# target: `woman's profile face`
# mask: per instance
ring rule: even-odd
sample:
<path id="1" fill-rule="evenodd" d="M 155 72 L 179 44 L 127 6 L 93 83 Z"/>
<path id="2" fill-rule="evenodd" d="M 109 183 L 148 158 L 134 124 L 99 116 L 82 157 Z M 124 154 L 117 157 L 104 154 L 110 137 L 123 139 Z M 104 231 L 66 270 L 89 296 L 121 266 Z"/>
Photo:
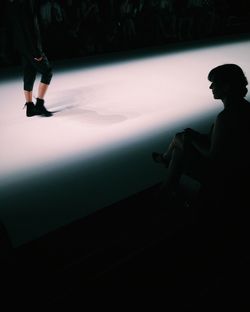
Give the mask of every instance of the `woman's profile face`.
<path id="1" fill-rule="evenodd" d="M 208 74 L 208 79 L 211 83 L 209 87 L 212 91 L 214 99 L 219 99 L 224 100 L 228 98 L 241 98 L 246 96 L 247 90 L 246 86 L 249 84 L 242 70 L 238 65 L 234 64 L 223 64 L 212 69 Z"/>
<path id="2" fill-rule="evenodd" d="M 209 87 L 212 91 L 214 99 L 223 99 L 227 95 L 228 89 L 228 85 L 224 83 L 217 81 L 214 79 L 212 79 Z"/>

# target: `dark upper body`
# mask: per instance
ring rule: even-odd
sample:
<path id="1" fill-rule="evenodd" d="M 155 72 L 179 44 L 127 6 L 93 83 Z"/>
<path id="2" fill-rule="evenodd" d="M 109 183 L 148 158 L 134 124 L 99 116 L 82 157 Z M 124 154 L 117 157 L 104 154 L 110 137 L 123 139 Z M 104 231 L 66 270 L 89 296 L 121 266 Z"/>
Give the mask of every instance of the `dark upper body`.
<path id="1" fill-rule="evenodd" d="M 225 170 L 236 169 L 234 170 L 249 168 L 250 158 L 249 137 L 250 139 L 250 103 L 243 99 L 238 102 L 228 106 L 218 115 L 215 121 L 211 135 L 210 149 L 209 154 L 210 159 L 220 166 Z"/>
<path id="2" fill-rule="evenodd" d="M 250 174 L 250 103 L 244 99 L 239 99 L 226 106 L 218 115 L 208 135 L 201 135 L 195 132 L 191 131 L 191 140 L 193 145 L 204 158 L 207 159 L 208 170 L 212 175 L 214 174 L 219 177 L 228 177 L 234 175 Z"/>
<path id="3" fill-rule="evenodd" d="M 11 32 L 15 47 L 23 54 L 29 55 L 35 58 L 39 58 L 42 54 L 42 50 L 40 36 L 38 21 L 37 16 L 37 5 L 36 1 L 30 0 L 8 0 L 6 9 L 7 27 Z"/>

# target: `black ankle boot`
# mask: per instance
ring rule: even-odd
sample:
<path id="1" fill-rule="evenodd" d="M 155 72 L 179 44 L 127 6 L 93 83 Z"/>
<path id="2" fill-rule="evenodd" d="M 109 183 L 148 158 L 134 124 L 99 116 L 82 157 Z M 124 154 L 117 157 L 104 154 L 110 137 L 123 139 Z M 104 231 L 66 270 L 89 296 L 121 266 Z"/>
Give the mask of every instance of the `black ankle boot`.
<path id="1" fill-rule="evenodd" d="M 36 104 L 35 108 L 36 106 L 36 114 L 39 115 L 46 117 L 49 117 L 53 115 L 52 113 L 45 108 L 44 104 L 44 100 L 42 99 L 37 98 Z"/>
<path id="2" fill-rule="evenodd" d="M 36 108 L 33 102 L 26 102 L 24 106 L 25 108 L 26 106 L 26 115 L 27 117 L 31 117 L 37 115 Z"/>

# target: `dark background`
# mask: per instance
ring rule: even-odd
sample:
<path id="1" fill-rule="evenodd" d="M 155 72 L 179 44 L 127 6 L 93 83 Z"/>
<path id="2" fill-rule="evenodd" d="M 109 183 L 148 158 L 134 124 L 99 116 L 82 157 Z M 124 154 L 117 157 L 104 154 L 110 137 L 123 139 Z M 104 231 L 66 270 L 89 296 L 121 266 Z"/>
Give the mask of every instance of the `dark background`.
<path id="1" fill-rule="evenodd" d="M 38 13 L 44 51 L 51 60 L 67 59 L 108 54 L 116 52 L 127 51 L 151 47 L 160 47 L 181 42 L 190 42 L 214 38 L 221 38 L 233 35 L 248 34 L 250 30 L 250 12 L 248 0 L 203 0 L 199 1 L 183 0 L 65 0 L 58 1 L 47 0 L 38 0 Z M 0 22 L 0 66 L 3 67 L 15 65 L 20 63 L 20 57 L 14 47 L 6 28 L 3 1 Z"/>

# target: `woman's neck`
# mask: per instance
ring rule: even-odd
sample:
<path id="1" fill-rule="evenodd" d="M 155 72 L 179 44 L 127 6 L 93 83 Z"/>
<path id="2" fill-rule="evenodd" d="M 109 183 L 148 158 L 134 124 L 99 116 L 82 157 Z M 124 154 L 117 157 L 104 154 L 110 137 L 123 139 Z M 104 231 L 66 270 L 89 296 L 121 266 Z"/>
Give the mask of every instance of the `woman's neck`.
<path id="1" fill-rule="evenodd" d="M 229 96 L 231 97 L 227 97 L 223 99 L 222 100 L 223 104 L 225 108 L 235 106 L 235 105 L 237 106 L 244 101 L 244 98 L 240 96 Z"/>

